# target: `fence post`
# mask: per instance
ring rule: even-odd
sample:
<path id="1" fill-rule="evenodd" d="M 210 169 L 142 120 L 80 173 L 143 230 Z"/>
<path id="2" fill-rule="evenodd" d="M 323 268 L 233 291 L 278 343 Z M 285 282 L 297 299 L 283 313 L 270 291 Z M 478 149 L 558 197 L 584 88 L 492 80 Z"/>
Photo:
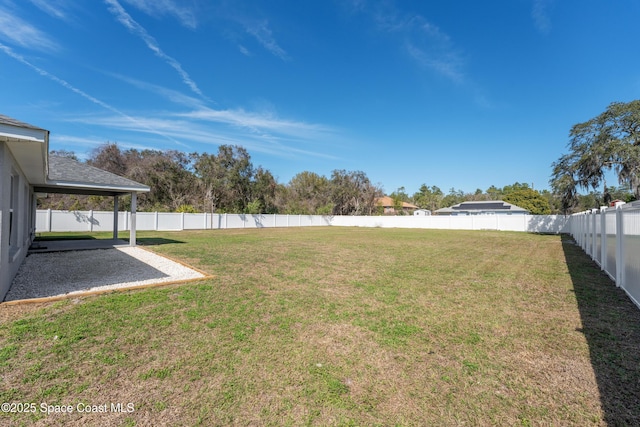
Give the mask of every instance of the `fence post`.
<path id="1" fill-rule="evenodd" d="M 93 232 L 93 210 L 90 210 L 89 213 L 89 231 L 92 232 Z"/>
<path id="2" fill-rule="evenodd" d="M 601 268 L 603 271 L 607 271 L 607 258 L 606 251 L 607 239 L 606 220 L 606 216 L 607 206 L 603 206 L 601 209 L 601 227 L 600 225 L 601 233 L 601 255 L 600 253 L 601 261 Z"/>
<path id="3" fill-rule="evenodd" d="M 591 249 L 591 256 L 593 260 L 597 260 L 597 255 L 596 253 L 597 247 L 596 243 L 597 239 L 596 227 L 597 219 L 597 215 L 598 209 L 593 208 L 595 209 L 592 209 L 592 230 Z"/>
<path id="4" fill-rule="evenodd" d="M 185 230 L 184 229 L 185 218 L 185 214 L 183 211 L 181 214 L 181 231 Z"/>
<path id="5" fill-rule="evenodd" d="M 624 233 L 623 222 L 622 205 L 624 205 L 624 202 L 616 203 L 616 273 L 616 285 L 619 287 L 624 287 L 624 250 L 623 239 Z"/>
<path id="6" fill-rule="evenodd" d="M 587 217 L 588 213 L 583 214 L 583 229 L 582 246 L 584 251 L 587 252 L 588 232 L 589 228 L 589 224 L 588 219 Z"/>

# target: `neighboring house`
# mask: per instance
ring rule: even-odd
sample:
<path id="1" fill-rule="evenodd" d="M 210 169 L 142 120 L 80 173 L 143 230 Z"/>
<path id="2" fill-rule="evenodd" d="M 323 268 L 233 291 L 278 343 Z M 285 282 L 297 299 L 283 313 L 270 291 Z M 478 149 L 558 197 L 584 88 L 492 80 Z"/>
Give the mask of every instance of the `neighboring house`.
<path id="1" fill-rule="evenodd" d="M 67 158 L 48 155 L 49 131 L 0 114 L 0 302 L 4 299 L 35 235 L 36 195 L 50 193 L 77 194 L 110 196 L 114 197 L 115 212 L 118 208 L 118 197 L 127 194 L 132 194 L 131 211 L 132 215 L 130 245 L 135 245 L 135 217 L 137 193 L 150 191 L 150 187 Z M 117 239 L 117 215 L 114 215 L 114 239 Z"/>
<path id="2" fill-rule="evenodd" d="M 376 199 L 376 206 L 383 207 L 383 213 L 391 215 L 397 214 L 395 204 L 393 199 L 389 196 L 385 196 Z M 419 209 L 419 207 L 415 205 L 405 202 L 401 202 L 402 206 L 402 212 L 412 214 L 414 210 Z"/>
<path id="3" fill-rule="evenodd" d="M 435 215 L 470 215 L 489 214 L 502 215 L 506 214 L 510 215 L 515 214 L 530 214 L 527 210 L 506 202 L 498 200 L 499 201 L 468 201 L 449 207 L 439 209 L 434 212 Z"/>

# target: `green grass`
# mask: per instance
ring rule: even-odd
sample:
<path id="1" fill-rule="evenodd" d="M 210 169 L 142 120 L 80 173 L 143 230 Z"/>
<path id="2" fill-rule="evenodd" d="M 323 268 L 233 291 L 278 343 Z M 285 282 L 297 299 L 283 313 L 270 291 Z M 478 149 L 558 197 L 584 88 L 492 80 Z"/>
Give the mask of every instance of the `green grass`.
<path id="1" fill-rule="evenodd" d="M 585 320 L 596 318 L 590 289 L 616 295 L 610 304 L 628 304 L 624 296 L 573 246 L 554 236 L 501 232 L 325 228 L 174 232 L 138 232 L 138 239 L 160 253 L 179 259 L 213 275 L 212 279 L 191 284 L 68 300 L 34 308 L 1 306 L 4 322 L 0 326 L 0 401 L 66 404 L 134 403 L 136 412 L 83 415 L 0 414 L 0 423 L 13 425 L 102 423 L 112 425 L 339 425 L 603 425 L 617 421 L 601 395 L 630 402 L 621 424 L 640 417 L 632 404 L 640 369 L 637 364 L 616 362 L 630 358 L 639 342 L 638 316 L 630 308 L 622 323 L 606 330 L 600 321 L 597 334 L 584 332 Z M 615 347 L 618 358 L 600 350 L 619 340 L 622 328 L 630 348 Z M 631 378 L 625 392 L 614 384 L 619 377 Z"/>

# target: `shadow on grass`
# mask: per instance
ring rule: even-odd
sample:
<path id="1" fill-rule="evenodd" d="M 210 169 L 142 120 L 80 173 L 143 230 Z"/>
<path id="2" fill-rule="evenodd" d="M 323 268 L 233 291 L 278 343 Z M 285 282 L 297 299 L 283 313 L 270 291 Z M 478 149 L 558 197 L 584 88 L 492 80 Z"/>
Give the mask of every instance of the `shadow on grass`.
<path id="1" fill-rule="evenodd" d="M 152 246 L 168 244 L 182 244 L 187 242 L 177 240 L 157 237 L 137 237 L 135 242 L 139 245 L 146 246 Z M 126 238 L 122 240 L 128 241 L 130 240 Z"/>
<path id="2" fill-rule="evenodd" d="M 640 311 L 627 296 L 599 267 L 568 235 L 562 235 L 562 242 L 564 254 L 575 292 L 582 323 L 581 332 L 585 334 L 589 347 L 591 361 L 599 389 L 604 418 L 607 425 L 640 425 Z"/>

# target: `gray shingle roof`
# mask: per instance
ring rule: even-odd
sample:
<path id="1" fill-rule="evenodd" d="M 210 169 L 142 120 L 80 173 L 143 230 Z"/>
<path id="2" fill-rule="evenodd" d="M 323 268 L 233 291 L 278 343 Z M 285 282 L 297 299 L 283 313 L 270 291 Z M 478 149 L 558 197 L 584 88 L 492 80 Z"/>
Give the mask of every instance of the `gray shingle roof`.
<path id="1" fill-rule="evenodd" d="M 527 210 L 512 204 L 499 200 L 493 201 L 468 201 L 449 207 L 442 208 L 435 211 L 436 214 L 468 213 L 469 214 L 489 212 L 522 213 L 528 213 Z"/>
<path id="2" fill-rule="evenodd" d="M 146 192 L 150 190 L 148 186 L 142 184 L 137 182 L 74 160 L 69 158 L 58 156 L 49 156 L 49 162 L 48 183 L 57 186 L 62 185 L 62 187 L 71 186 L 81 188 L 101 187 L 108 191 L 112 190 L 117 192 L 136 191 Z"/>
<path id="3" fill-rule="evenodd" d="M 19 127 L 45 131 L 46 130 L 27 123 L 19 121 L 10 117 L 0 114 L 0 124 L 2 124 Z"/>

